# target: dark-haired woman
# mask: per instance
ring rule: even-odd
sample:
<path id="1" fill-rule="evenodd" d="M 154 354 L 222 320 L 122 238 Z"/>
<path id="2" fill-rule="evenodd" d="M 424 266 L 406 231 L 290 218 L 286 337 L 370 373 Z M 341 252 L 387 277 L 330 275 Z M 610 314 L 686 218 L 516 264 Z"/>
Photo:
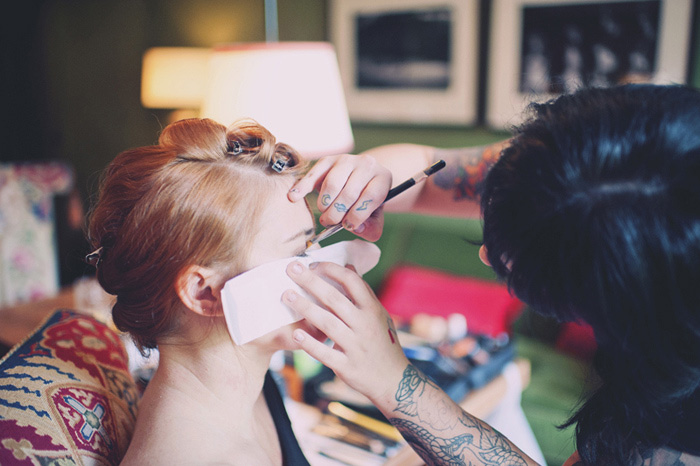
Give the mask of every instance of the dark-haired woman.
<path id="1" fill-rule="evenodd" d="M 534 107 L 532 118 L 517 130 L 484 180 L 477 175 L 492 159 L 473 156 L 471 162 L 456 165 L 401 201 L 426 206 L 439 190 L 455 195 L 441 203 L 443 209 L 461 210 L 480 199 L 485 241 L 479 255 L 508 285 L 512 292 L 539 312 L 563 320 L 583 320 L 593 327 L 598 345 L 595 365 L 602 383 L 568 422 L 576 425 L 577 452 L 566 465 L 700 465 L 700 92 L 680 86 L 629 85 L 608 89 L 586 89 Z M 460 409 L 444 393 L 407 361 L 400 347 L 387 337 L 387 314 L 363 282 L 349 270 L 322 263 L 313 269 L 289 269 L 288 273 L 332 313 L 302 298 L 286 301 L 337 343 L 332 349 L 300 329 L 293 336 L 307 352 L 333 369 L 344 381 L 370 398 L 428 464 L 535 464 L 496 430 Z M 301 181 L 290 195 L 293 200 L 318 184 L 321 196 L 328 195 L 327 215 L 346 218 L 346 222 L 377 234 L 381 223 L 356 211 L 351 221 L 332 208 L 336 196 L 357 197 L 359 191 L 349 177 L 345 186 L 336 180 L 344 177 L 339 157 Z M 394 172 L 416 167 L 446 155 L 426 147 L 392 146 L 369 152 Z M 343 284 L 351 299 L 343 297 L 320 277 L 327 276 Z M 324 176 L 335 181 L 324 185 Z"/>

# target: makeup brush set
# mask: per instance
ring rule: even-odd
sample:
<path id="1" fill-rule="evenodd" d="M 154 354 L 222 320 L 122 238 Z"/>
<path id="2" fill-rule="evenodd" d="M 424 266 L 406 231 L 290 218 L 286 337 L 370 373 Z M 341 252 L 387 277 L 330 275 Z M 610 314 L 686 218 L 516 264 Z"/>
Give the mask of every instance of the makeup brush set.
<path id="1" fill-rule="evenodd" d="M 483 386 L 501 373 L 503 369 L 515 356 L 515 346 L 506 332 L 496 336 L 467 334 L 458 339 L 431 342 L 401 330 L 398 333 L 404 352 L 412 364 L 439 386 L 454 400 L 459 402 L 471 391 Z M 337 401 L 360 413 L 380 419 L 384 419 L 380 412 L 374 407 L 370 401 L 337 379 L 331 370 L 324 367 L 320 373 L 305 381 L 304 402 L 321 407 L 331 401 Z"/>

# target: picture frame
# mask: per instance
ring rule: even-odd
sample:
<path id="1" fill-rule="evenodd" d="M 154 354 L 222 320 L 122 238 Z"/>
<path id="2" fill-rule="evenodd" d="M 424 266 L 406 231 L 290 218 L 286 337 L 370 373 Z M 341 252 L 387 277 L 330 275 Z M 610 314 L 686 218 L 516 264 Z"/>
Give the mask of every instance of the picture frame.
<path id="1" fill-rule="evenodd" d="M 692 0 L 492 0 L 489 60 L 487 83 L 486 124 L 497 129 L 507 129 L 524 121 L 526 106 L 532 102 L 541 102 L 583 86 L 603 87 L 625 82 L 686 83 L 692 24 Z"/>
<path id="2" fill-rule="evenodd" d="M 330 38 L 336 49 L 350 119 L 354 122 L 442 125 L 472 125 L 477 119 L 479 8 L 479 0 L 332 0 L 330 4 Z"/>

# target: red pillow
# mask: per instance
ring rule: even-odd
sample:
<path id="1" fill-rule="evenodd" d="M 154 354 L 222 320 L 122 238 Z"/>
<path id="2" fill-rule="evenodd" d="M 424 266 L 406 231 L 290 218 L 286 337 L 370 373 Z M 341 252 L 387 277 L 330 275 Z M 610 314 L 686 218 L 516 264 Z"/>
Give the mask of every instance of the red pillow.
<path id="1" fill-rule="evenodd" d="M 558 350 L 563 351 L 583 359 L 591 360 L 597 348 L 594 332 L 591 326 L 586 323 L 570 322 L 566 322 L 562 324 L 555 345 Z"/>
<path id="2" fill-rule="evenodd" d="M 407 321 L 415 315 L 421 313 L 446 317 L 453 313 L 459 313 L 467 317 L 468 331 L 472 334 L 483 334 L 494 336 L 504 332 L 511 333 L 512 324 L 524 307 L 522 302 L 510 294 L 506 286 L 500 283 L 450 274 L 446 272 L 412 265 L 402 265 L 394 268 L 387 274 L 379 294 L 379 299 L 391 315 L 402 321 Z"/>

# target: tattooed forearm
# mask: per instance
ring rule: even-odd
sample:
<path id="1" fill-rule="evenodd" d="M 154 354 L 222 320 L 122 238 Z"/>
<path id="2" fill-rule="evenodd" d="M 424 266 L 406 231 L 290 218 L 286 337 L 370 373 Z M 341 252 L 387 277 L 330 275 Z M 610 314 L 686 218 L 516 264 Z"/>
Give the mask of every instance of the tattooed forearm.
<path id="1" fill-rule="evenodd" d="M 507 439 L 500 432 L 474 417 L 462 412 L 460 419 L 460 423 L 470 431 L 473 429 L 473 434 L 475 438 L 472 452 L 483 460 L 485 464 L 514 465 L 523 465 L 527 464 L 520 454 L 516 451 Z"/>
<path id="2" fill-rule="evenodd" d="M 477 199 L 481 192 L 484 180 L 489 169 L 498 159 L 500 155 L 500 146 L 483 146 L 479 147 L 452 149 L 436 149 L 434 153 L 434 161 L 444 159 L 447 163 L 445 168 L 433 176 L 434 183 L 438 188 L 453 192 L 454 200 L 469 199 Z"/>
<path id="3" fill-rule="evenodd" d="M 435 384 L 413 366 L 409 364 L 404 371 L 395 396 L 397 405 L 393 412 L 401 414 L 394 416 L 389 416 L 389 421 L 396 426 L 407 441 L 428 465 L 464 465 L 469 464 L 519 466 L 528 464 L 518 450 L 500 433 L 486 424 L 463 411 Z"/>
<path id="4" fill-rule="evenodd" d="M 404 371 L 402 380 L 399 384 L 395 397 L 398 405 L 395 410 L 409 415 L 415 415 L 416 401 L 423 393 L 426 385 L 432 384 L 432 382 L 412 365 L 408 365 Z"/>
<path id="5" fill-rule="evenodd" d="M 394 418 L 389 420 L 400 432 L 404 438 L 428 465 L 464 465 L 468 464 L 462 458 L 462 452 L 466 446 L 472 442 L 473 436 L 466 434 L 457 436 L 449 439 L 439 438 L 432 435 L 429 431 L 410 421 L 403 419 L 398 419 Z"/>

